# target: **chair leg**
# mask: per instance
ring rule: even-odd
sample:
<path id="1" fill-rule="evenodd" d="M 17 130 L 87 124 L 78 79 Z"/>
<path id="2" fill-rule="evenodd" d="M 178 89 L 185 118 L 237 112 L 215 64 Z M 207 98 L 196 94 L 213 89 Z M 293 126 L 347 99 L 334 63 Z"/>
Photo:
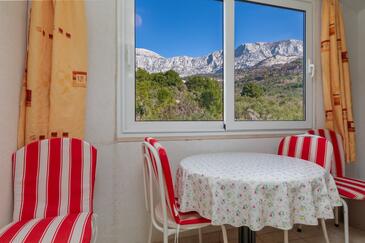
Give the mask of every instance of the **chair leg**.
<path id="1" fill-rule="evenodd" d="M 97 215 L 95 212 L 92 216 L 92 229 L 95 228 L 94 234 L 92 236 L 92 242 L 95 243 L 96 243 L 97 239 L 98 232 L 97 221 Z"/>
<path id="2" fill-rule="evenodd" d="M 300 223 L 297 227 L 297 232 L 302 232 L 302 225 Z"/>
<path id="3" fill-rule="evenodd" d="M 345 239 L 345 243 L 349 243 L 349 225 L 348 212 L 348 208 L 347 204 L 345 200 L 341 198 L 341 201 L 343 205 L 344 217 L 344 229 Z"/>
<path id="4" fill-rule="evenodd" d="M 284 243 L 289 243 L 288 234 L 288 230 L 285 230 L 284 233 Z"/>
<path id="5" fill-rule="evenodd" d="M 339 227 L 339 214 L 338 216 L 339 212 L 339 208 L 337 206 L 335 209 L 335 226 L 338 227 Z"/>
<path id="6" fill-rule="evenodd" d="M 223 243 L 228 243 L 228 238 L 226 229 L 224 225 L 221 225 L 223 238 Z"/>
<path id="7" fill-rule="evenodd" d="M 329 243 L 329 239 L 326 227 L 325 221 L 324 219 L 320 219 L 323 233 L 324 234 L 325 242 L 328 243 Z"/>
<path id="8" fill-rule="evenodd" d="M 163 243 L 168 243 L 168 238 L 169 234 L 168 236 L 168 231 L 167 227 L 164 226 L 163 231 Z"/>
<path id="9" fill-rule="evenodd" d="M 149 230 L 148 243 L 152 243 L 152 229 L 153 231 L 152 221 L 149 228 Z"/>
<path id="10" fill-rule="evenodd" d="M 202 233 L 201 228 L 198 229 L 199 243 L 202 243 Z"/>

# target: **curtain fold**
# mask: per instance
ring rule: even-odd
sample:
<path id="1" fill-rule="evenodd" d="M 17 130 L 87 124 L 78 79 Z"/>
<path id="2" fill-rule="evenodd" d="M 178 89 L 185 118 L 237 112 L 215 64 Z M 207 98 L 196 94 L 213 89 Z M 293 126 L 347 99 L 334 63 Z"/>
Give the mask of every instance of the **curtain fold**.
<path id="1" fill-rule="evenodd" d="M 344 25 L 341 7 L 338 0 L 322 0 L 322 18 L 321 41 L 322 76 L 326 125 L 327 129 L 333 129 L 342 135 L 344 142 L 347 162 L 351 162 L 356 160 L 355 124 L 353 118 L 352 105 L 351 84 L 349 68 L 349 61 L 346 43 Z"/>
<path id="2" fill-rule="evenodd" d="M 28 42 L 25 73 L 21 92 L 18 137 L 18 148 L 34 140 L 52 137 L 72 137 L 83 138 L 84 134 L 85 112 L 85 101 L 87 82 L 87 44 L 86 19 L 83 0 L 68 1 L 48 0 L 46 1 L 33 1 L 30 12 L 28 34 Z"/>

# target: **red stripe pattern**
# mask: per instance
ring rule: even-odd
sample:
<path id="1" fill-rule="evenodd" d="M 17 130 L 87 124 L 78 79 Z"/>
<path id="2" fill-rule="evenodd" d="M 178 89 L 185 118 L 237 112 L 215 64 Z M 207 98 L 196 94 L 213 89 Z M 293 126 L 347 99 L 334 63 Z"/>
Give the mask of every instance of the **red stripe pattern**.
<path id="1" fill-rule="evenodd" d="M 0 235 L 0 242 L 3 243 L 43 243 L 58 242 L 56 243 L 69 242 L 76 243 L 91 242 L 92 230 L 92 213 L 80 213 L 78 214 L 71 214 L 64 216 L 60 216 L 48 218 L 40 219 L 23 220 L 16 223 Z"/>
<path id="2" fill-rule="evenodd" d="M 350 199 L 361 200 L 365 200 L 365 181 L 363 181 L 351 178 L 345 177 L 335 177 L 336 186 L 337 186 L 340 196 Z"/>
<path id="3" fill-rule="evenodd" d="M 166 149 L 155 139 L 150 137 L 146 137 L 145 141 L 151 144 L 156 150 L 158 154 L 161 165 L 163 176 L 164 181 L 163 182 L 165 187 L 166 201 L 169 208 L 170 212 L 169 216 L 172 217 L 173 221 L 177 224 L 182 225 L 190 225 L 195 224 L 210 223 L 210 220 L 202 217 L 196 212 L 192 212 L 184 213 L 180 212 L 177 201 L 175 195 L 173 182 L 172 178 L 170 165 Z M 150 156 L 151 163 L 155 173 L 156 180 L 158 181 L 158 177 L 157 160 L 153 155 L 152 151 L 144 151 L 145 153 L 148 152 L 148 156 Z M 156 216 L 161 215 L 156 208 Z"/>
<path id="4" fill-rule="evenodd" d="M 326 139 L 322 137 L 317 136 L 305 135 L 298 136 L 292 136 L 284 137 L 280 142 L 278 151 L 278 155 L 283 155 L 291 157 L 299 158 L 305 160 L 314 162 L 329 171 L 330 169 L 333 153 L 333 148 L 331 143 Z"/>
<path id="5" fill-rule="evenodd" d="M 58 214 L 59 207 L 58 207 L 60 199 L 60 186 L 59 188 L 60 183 L 61 161 L 61 139 L 51 139 L 49 147 L 49 158 L 52 158 L 52 166 L 48 166 L 48 175 L 49 173 L 47 184 L 47 198 L 48 200 L 46 204 L 45 213 L 45 217 L 50 217 Z M 58 185 L 54 187 L 52 185 Z"/>
<path id="6" fill-rule="evenodd" d="M 22 187 L 23 197 L 22 206 L 21 208 L 20 219 L 30 219 L 34 218 L 35 214 L 35 208 L 37 204 L 37 192 L 39 160 L 39 143 L 32 143 L 26 148 L 25 152 L 24 169 L 27 173 L 24 173 L 23 184 L 28 186 Z"/>
<path id="7" fill-rule="evenodd" d="M 343 141 L 341 135 L 332 130 L 326 129 L 317 129 L 313 130 L 309 130 L 307 133 L 320 136 L 325 138 L 329 140 L 333 145 L 334 150 L 334 154 L 331 167 L 331 172 L 334 176 L 334 177 L 340 196 L 345 198 L 359 200 L 365 200 L 365 181 L 360 180 L 347 177 L 345 177 L 345 154 L 343 145 Z"/>
<path id="8" fill-rule="evenodd" d="M 44 140 L 33 142 L 20 149 L 12 155 L 13 163 L 14 201 L 13 223 L 0 230 L 0 242 L 90 242 L 92 235 L 93 197 L 95 177 L 97 154 L 96 148 L 82 140 L 71 138 L 52 138 Z"/>
<path id="9" fill-rule="evenodd" d="M 331 142 L 333 146 L 334 152 L 334 154 L 331 166 L 331 175 L 341 177 L 345 176 L 345 155 L 342 138 L 340 134 L 339 134 L 334 131 L 327 129 L 313 129 L 315 130 L 310 130 L 306 133 L 310 134 L 320 136 L 325 138 Z"/>
<path id="10" fill-rule="evenodd" d="M 82 141 L 78 140 L 72 140 L 70 150 L 71 150 L 70 177 L 70 182 L 69 207 L 70 205 L 69 210 L 70 213 L 74 213 L 81 212 L 83 203 L 82 202 L 82 179 L 83 175 L 82 170 L 83 163 L 82 152 L 83 152 L 82 145 Z"/>

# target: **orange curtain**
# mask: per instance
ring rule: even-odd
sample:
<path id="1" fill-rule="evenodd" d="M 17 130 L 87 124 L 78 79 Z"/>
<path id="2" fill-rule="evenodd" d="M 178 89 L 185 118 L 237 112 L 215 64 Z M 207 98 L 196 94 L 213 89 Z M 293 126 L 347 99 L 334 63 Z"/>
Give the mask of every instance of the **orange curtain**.
<path id="1" fill-rule="evenodd" d="M 349 69 L 349 61 L 345 37 L 344 25 L 341 7 L 338 0 L 323 0 L 322 13 L 321 48 L 322 70 L 323 87 L 326 123 L 326 127 L 334 130 L 338 132 L 342 135 L 344 142 L 347 162 L 356 161 L 355 138 L 355 126 L 353 118 L 352 106 L 351 83 Z"/>
<path id="2" fill-rule="evenodd" d="M 21 94 L 18 136 L 18 148 L 34 140 L 52 137 L 72 137 L 83 138 L 84 134 L 85 106 L 85 101 L 87 81 L 87 43 L 86 20 L 83 1 L 79 0 L 66 1 L 56 0 L 49 0 L 45 1 L 33 1 L 30 12 L 29 22 L 27 56 L 26 66 Z"/>

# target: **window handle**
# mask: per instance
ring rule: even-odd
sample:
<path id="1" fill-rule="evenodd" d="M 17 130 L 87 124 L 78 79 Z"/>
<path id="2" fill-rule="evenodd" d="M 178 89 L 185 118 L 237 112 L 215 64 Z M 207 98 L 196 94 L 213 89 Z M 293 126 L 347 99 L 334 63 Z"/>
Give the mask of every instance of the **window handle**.
<path id="1" fill-rule="evenodd" d="M 308 72 L 313 80 L 315 73 L 315 65 L 310 61 L 312 60 L 308 59 Z"/>

